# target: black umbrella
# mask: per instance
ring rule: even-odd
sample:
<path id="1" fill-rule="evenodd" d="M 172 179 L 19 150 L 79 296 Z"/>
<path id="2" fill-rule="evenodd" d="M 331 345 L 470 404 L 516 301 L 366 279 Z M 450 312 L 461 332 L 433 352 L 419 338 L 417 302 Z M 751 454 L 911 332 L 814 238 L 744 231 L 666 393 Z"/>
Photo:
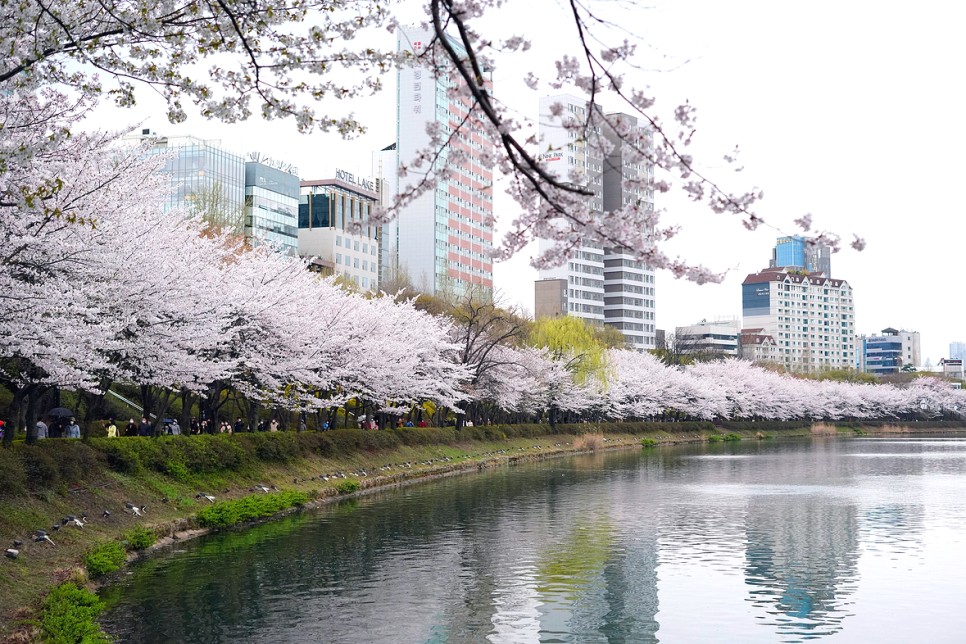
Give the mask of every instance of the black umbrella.
<path id="1" fill-rule="evenodd" d="M 60 407 L 55 408 L 47 412 L 47 416 L 53 418 L 69 418 L 74 416 L 74 412 L 66 408 Z"/>

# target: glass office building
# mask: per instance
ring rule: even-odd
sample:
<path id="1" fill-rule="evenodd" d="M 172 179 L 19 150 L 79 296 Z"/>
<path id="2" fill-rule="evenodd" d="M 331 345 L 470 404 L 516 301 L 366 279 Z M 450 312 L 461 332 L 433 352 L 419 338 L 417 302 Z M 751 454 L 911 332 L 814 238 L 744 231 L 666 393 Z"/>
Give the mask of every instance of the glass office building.
<path id="1" fill-rule="evenodd" d="M 298 176 L 258 162 L 247 162 L 245 166 L 245 234 L 253 245 L 271 243 L 281 251 L 294 255 L 298 252 L 298 221 L 300 180 Z"/>

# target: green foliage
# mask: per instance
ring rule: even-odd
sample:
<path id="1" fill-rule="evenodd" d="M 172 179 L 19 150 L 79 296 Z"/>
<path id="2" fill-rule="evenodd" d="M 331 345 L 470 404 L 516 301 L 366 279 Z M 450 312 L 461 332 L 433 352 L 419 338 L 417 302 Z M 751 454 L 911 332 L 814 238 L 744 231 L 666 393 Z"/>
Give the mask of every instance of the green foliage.
<path id="1" fill-rule="evenodd" d="M 89 573 L 94 577 L 99 577 L 115 571 L 122 567 L 126 561 L 126 553 L 124 548 L 120 542 L 115 541 L 111 541 L 95 547 L 84 556 L 84 563 Z"/>
<path id="2" fill-rule="evenodd" d="M 558 359 L 570 359 L 575 380 L 579 383 L 584 383 L 593 378 L 603 384 L 607 382 L 606 365 L 606 346 L 601 336 L 584 320 L 571 316 L 550 318 L 541 318 L 533 324 L 527 341 L 533 346 L 548 348 Z"/>
<path id="3" fill-rule="evenodd" d="M 647 448 L 651 448 L 655 447 L 659 444 L 655 439 L 651 438 L 642 438 L 641 443 L 642 447 Z"/>
<path id="4" fill-rule="evenodd" d="M 340 495 L 349 494 L 358 491 L 361 487 L 359 481 L 349 479 L 340 481 L 336 484 L 335 488 Z"/>
<path id="5" fill-rule="evenodd" d="M 111 641 L 97 624 L 96 617 L 104 610 L 104 604 L 93 592 L 77 586 L 70 581 L 55 588 L 46 598 L 43 603 L 40 625 L 43 639 L 48 642 L 93 644 L 106 643 Z"/>
<path id="6" fill-rule="evenodd" d="M 713 433 L 708 437 L 707 442 L 712 443 L 721 442 L 723 439 L 722 435 L 718 433 Z"/>
<path id="7" fill-rule="evenodd" d="M 104 460 L 104 455 L 79 441 L 41 440 L 34 445 L 16 444 L 10 449 L 4 449 L 0 455 L 0 497 L 47 489 L 63 489 L 67 486 L 84 481 L 101 470 Z"/>
<path id="8" fill-rule="evenodd" d="M 740 435 L 733 433 L 728 433 L 721 439 L 727 442 L 735 442 L 743 440 Z"/>
<path id="9" fill-rule="evenodd" d="M 156 533 L 152 530 L 139 525 L 124 534 L 122 538 L 126 543 L 129 550 L 139 551 L 144 550 L 153 545 L 156 541 Z"/>
<path id="10" fill-rule="evenodd" d="M 0 449 L 0 496 L 8 495 L 11 496 L 16 496 L 24 494 L 27 489 L 27 474 L 15 449 Z"/>
<path id="11" fill-rule="evenodd" d="M 263 494 L 251 495 L 235 500 L 218 502 L 205 508 L 198 513 L 198 519 L 200 524 L 207 527 L 220 528 L 227 527 L 275 514 L 283 510 L 296 506 L 304 505 L 309 499 L 306 493 L 295 491 L 283 491 L 275 494 Z"/>

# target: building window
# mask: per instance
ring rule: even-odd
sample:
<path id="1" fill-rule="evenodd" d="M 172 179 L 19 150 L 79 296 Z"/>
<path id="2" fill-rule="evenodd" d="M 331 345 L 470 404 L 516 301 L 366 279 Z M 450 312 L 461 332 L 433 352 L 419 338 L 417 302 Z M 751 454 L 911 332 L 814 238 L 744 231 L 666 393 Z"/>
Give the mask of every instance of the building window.
<path id="1" fill-rule="evenodd" d="M 342 247 L 342 237 L 340 236 L 336 236 L 336 246 Z"/>
<path id="2" fill-rule="evenodd" d="M 341 253 L 337 253 L 336 256 L 336 263 L 338 264 L 342 264 L 342 255 Z"/>

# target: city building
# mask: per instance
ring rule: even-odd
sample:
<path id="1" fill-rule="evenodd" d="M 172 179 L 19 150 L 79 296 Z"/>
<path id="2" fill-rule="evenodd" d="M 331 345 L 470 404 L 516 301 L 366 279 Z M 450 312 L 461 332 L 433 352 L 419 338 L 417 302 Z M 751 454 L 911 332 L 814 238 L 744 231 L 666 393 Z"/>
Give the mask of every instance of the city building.
<path id="1" fill-rule="evenodd" d="M 274 167 L 262 162 L 250 161 L 245 164 L 245 235 L 253 245 L 270 244 L 282 252 L 294 255 L 298 253 L 298 216 L 300 185 L 300 178 L 289 169 Z"/>
<path id="2" fill-rule="evenodd" d="M 773 336 L 766 334 L 762 328 L 745 328 L 740 330 L 739 343 L 739 355 L 743 359 L 758 363 L 779 363 L 777 344 Z"/>
<path id="3" fill-rule="evenodd" d="M 374 180 L 365 178 L 337 169 L 333 179 L 302 181 L 298 209 L 298 248 L 300 256 L 318 258 L 323 269 L 329 268 L 364 290 L 378 290 L 379 243 L 376 226 L 365 225 L 378 199 Z M 353 221 L 362 225 L 358 231 L 353 230 Z"/>
<path id="4" fill-rule="evenodd" d="M 132 138 L 148 144 L 149 153 L 166 155 L 163 172 L 171 178 L 171 189 L 164 204 L 165 210 L 183 208 L 192 213 L 199 213 L 208 222 L 242 236 L 253 245 L 269 243 L 283 252 L 294 254 L 297 250 L 297 212 L 299 188 L 297 169 L 283 162 L 273 160 L 258 154 L 252 154 L 249 161 L 224 148 L 218 140 L 205 140 L 191 136 L 161 136 L 147 128 Z"/>
<path id="5" fill-rule="evenodd" d="M 966 360 L 966 342 L 953 342 L 949 344 L 949 357 L 952 359 Z"/>
<path id="6" fill-rule="evenodd" d="M 202 213 L 207 221 L 244 235 L 246 167 L 244 158 L 223 148 L 219 141 L 201 139 L 191 136 L 162 137 L 149 129 L 143 129 L 139 136 L 133 137 L 149 145 L 149 153 L 166 155 L 163 172 L 170 176 L 172 188 L 164 204 L 166 211 L 175 208 L 184 208 L 189 211 Z"/>
<path id="7" fill-rule="evenodd" d="M 857 367 L 861 371 L 877 375 L 896 373 L 905 370 L 918 370 L 921 361 L 920 342 L 920 333 L 916 332 L 886 328 L 880 334 L 868 336 L 864 335 L 860 336 L 857 341 Z"/>
<path id="8" fill-rule="evenodd" d="M 943 376 L 960 380 L 964 380 L 964 361 L 961 359 L 947 359 L 945 358 L 940 360 L 940 365 L 942 369 Z"/>
<path id="9" fill-rule="evenodd" d="M 831 277 L 831 249 L 828 245 L 810 243 L 802 236 L 786 236 L 778 239 L 773 250 L 770 268 L 803 271 L 809 273 L 817 272 L 823 274 L 827 277 Z"/>
<path id="10" fill-rule="evenodd" d="M 596 106 L 579 97 L 562 95 L 541 98 L 539 104 L 539 128 L 540 148 L 547 151 L 540 157 L 550 171 L 593 191 L 591 207 L 601 215 L 635 201 L 642 202 L 646 208 L 653 209 L 653 191 L 629 187 L 626 179 L 638 180 L 654 173 L 650 165 L 634 159 L 616 133 L 615 126 L 628 127 L 644 138 L 646 131 L 633 116 L 615 113 L 606 115 Z M 631 347 L 643 350 L 655 349 L 655 275 L 653 270 L 625 251 L 587 242 L 571 255 L 565 265 L 539 270 L 534 293 L 546 280 L 564 280 L 567 284 L 565 305 L 568 314 L 596 324 L 605 324 L 620 330 Z M 600 123 L 601 141 L 588 141 L 566 126 L 568 120 L 583 120 L 597 118 Z M 538 243 L 541 253 L 555 244 L 553 240 L 541 239 Z"/>
<path id="11" fill-rule="evenodd" d="M 434 175 L 428 189 L 399 210 L 394 228 L 386 230 L 382 236 L 389 240 L 387 248 L 394 258 L 383 258 L 383 265 L 398 267 L 418 290 L 431 294 L 444 293 L 461 295 L 475 289 L 485 297 L 492 297 L 493 269 L 491 252 L 493 241 L 493 169 L 485 159 L 492 159 L 494 147 L 470 112 L 470 105 L 458 91 L 460 80 L 446 75 L 435 75 L 430 65 L 400 65 L 397 74 L 396 173 L 383 172 L 382 177 L 397 176 L 399 167 L 406 166 L 408 175 L 396 185 L 396 190 L 404 190 L 428 171 Z M 414 27 L 397 29 L 397 52 L 418 55 L 437 37 L 430 31 Z M 435 148 L 428 131 L 429 126 L 451 138 L 445 146 Z M 414 160 L 428 149 L 434 158 L 419 169 L 411 167 Z M 454 41 L 449 43 L 459 51 L 463 48 Z M 485 87 L 493 88 L 488 79 Z"/>
<path id="12" fill-rule="evenodd" d="M 739 357 L 739 337 L 741 330 L 740 320 L 734 319 L 725 319 L 710 322 L 703 320 L 695 324 L 676 327 L 675 332 L 675 348 L 678 353 L 707 356 Z"/>
<path id="13" fill-rule="evenodd" d="M 535 308 L 534 312 L 535 318 L 566 316 L 568 312 L 568 282 L 564 279 L 544 279 L 535 282 Z"/>
<path id="14" fill-rule="evenodd" d="M 829 278 L 819 273 L 805 274 L 776 269 L 768 269 L 748 275 L 742 283 L 742 300 L 744 328 L 760 330 L 757 335 L 772 336 L 776 346 L 775 362 L 793 371 L 814 372 L 830 369 L 854 368 L 856 359 L 854 299 L 851 287 L 846 280 Z"/>

